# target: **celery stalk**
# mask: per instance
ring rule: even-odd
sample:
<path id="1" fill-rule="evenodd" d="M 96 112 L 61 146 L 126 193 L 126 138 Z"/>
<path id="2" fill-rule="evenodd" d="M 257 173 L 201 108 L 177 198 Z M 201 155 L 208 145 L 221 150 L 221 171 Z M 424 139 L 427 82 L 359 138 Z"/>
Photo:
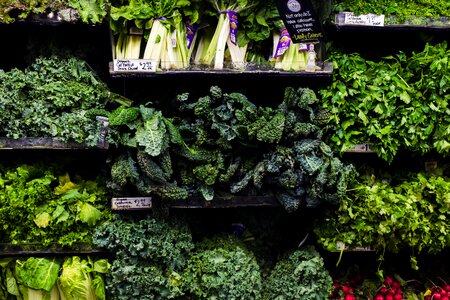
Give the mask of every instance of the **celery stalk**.
<path id="1" fill-rule="evenodd" d="M 202 63 L 202 58 L 205 56 L 210 44 L 212 39 L 213 33 L 212 31 L 205 28 L 206 29 L 202 29 L 202 31 L 200 34 L 198 43 L 195 49 L 194 62 L 194 64 L 198 65 Z"/>
<path id="2" fill-rule="evenodd" d="M 203 64 L 207 65 L 211 65 L 213 61 L 216 54 L 216 51 L 218 44 L 219 37 L 222 32 L 222 28 L 226 18 L 225 14 L 220 14 L 219 16 L 217 25 L 213 36 L 204 55 L 200 58 L 200 63 Z"/>
<path id="3" fill-rule="evenodd" d="M 145 49 L 143 58 L 146 59 L 154 60 L 157 66 L 159 66 L 161 62 L 161 58 L 162 54 L 166 51 L 166 41 L 168 33 L 168 29 L 162 24 L 160 20 L 155 20 L 151 29 L 149 37 Z"/>
<path id="4" fill-rule="evenodd" d="M 228 14 L 225 14 L 225 20 L 223 21 L 219 36 L 217 41 L 217 45 L 214 60 L 214 69 L 223 69 L 224 63 L 224 58 L 226 47 L 227 41 L 229 37 L 230 33 L 230 20 Z"/>
<path id="5" fill-rule="evenodd" d="M 126 52 L 126 57 L 124 58 L 135 59 L 139 59 L 140 55 L 140 51 L 141 45 L 142 36 L 140 35 L 128 35 L 127 39 Z"/>
<path id="6" fill-rule="evenodd" d="M 248 44 L 243 45 L 245 46 L 239 47 L 239 46 L 232 43 L 230 38 L 228 38 L 227 42 L 227 46 L 231 56 L 232 64 L 233 67 L 239 69 L 243 69 L 245 68 L 246 56 L 248 45 Z"/>

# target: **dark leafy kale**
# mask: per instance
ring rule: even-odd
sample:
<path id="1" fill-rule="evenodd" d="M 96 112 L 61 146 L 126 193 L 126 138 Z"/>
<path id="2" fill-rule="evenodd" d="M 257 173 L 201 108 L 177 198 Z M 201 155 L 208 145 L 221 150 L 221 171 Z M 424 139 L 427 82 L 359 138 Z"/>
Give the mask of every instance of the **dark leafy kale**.
<path id="1" fill-rule="evenodd" d="M 187 93 L 178 95 L 177 100 L 180 114 L 169 119 L 152 107 L 140 106 L 141 117 L 126 125 L 116 126 L 123 129 L 122 144 L 135 149 L 130 154 L 132 160 L 137 162 L 139 178 L 135 183 L 140 194 L 153 195 L 166 199 L 184 199 L 189 196 L 202 196 L 207 200 L 213 199 L 215 194 L 225 193 L 239 195 L 275 195 L 290 212 L 303 206 L 314 207 L 324 201 L 336 203 L 345 192 L 348 182 L 352 180 L 355 173 L 351 165 L 344 165 L 338 158 L 333 156 L 333 151 L 322 139 L 330 113 L 322 108 L 314 91 L 306 88 L 286 88 L 282 103 L 275 107 L 257 106 L 241 93 L 224 93 L 218 86 L 212 86 L 209 94 L 192 101 Z M 171 162 L 167 167 L 163 167 L 163 162 Z M 115 186 L 124 187 L 119 181 Z"/>

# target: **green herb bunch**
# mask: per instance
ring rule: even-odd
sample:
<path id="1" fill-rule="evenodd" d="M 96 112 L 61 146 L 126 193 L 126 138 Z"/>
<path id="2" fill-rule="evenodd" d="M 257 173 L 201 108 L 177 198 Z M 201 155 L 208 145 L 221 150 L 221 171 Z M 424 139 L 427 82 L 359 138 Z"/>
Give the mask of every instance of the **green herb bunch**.
<path id="1" fill-rule="evenodd" d="M 434 45 L 426 44 L 423 51 L 413 53 L 408 55 L 403 52 L 375 61 L 370 60 L 357 53 L 347 54 L 336 50 L 330 57 L 334 65 L 333 83 L 320 91 L 325 108 L 333 112 L 334 133 L 331 139 L 338 151 L 342 152 L 358 143 L 371 143 L 379 156 L 390 163 L 401 149 L 423 154 L 433 151 L 446 155 L 450 149 L 450 143 L 448 137 L 448 130 L 450 122 L 450 114 L 448 110 L 448 91 L 450 87 L 449 64 L 450 51 L 446 42 Z"/>
<path id="2" fill-rule="evenodd" d="M 449 217 L 450 178 L 443 176 L 435 176 L 428 173 L 416 173 L 400 178 L 379 178 L 369 173 L 361 177 L 360 182 L 348 192 L 348 196 L 341 201 L 338 210 L 330 209 L 316 226 L 315 231 L 318 241 L 326 249 L 332 251 L 338 251 L 338 241 L 350 247 L 360 246 L 365 247 L 369 246 L 382 252 L 389 251 L 396 253 L 402 249 L 411 250 L 411 264 L 414 269 L 419 268 L 414 254 L 423 252 L 433 254 L 438 253 L 450 245 L 450 225 L 447 221 Z"/>

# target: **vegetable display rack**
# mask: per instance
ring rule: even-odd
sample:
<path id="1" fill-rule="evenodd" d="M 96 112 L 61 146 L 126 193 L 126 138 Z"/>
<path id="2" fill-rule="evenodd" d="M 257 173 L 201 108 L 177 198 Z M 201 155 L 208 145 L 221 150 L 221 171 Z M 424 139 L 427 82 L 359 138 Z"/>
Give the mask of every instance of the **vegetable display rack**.
<path id="1" fill-rule="evenodd" d="M 40 256 L 59 255 L 63 256 L 72 255 L 78 255 L 107 254 L 107 251 L 100 249 L 95 249 L 88 245 L 83 244 L 75 245 L 69 248 L 66 247 L 54 246 L 43 247 L 42 245 L 34 244 L 20 244 L 16 245 L 8 244 L 0 244 L 0 257 L 8 257 L 31 256 Z"/>
<path id="2" fill-rule="evenodd" d="M 179 200 L 161 203 L 161 205 L 172 209 L 197 209 L 210 208 L 214 209 L 223 208 L 229 208 L 262 207 L 273 208 L 282 207 L 274 197 L 266 196 L 234 196 L 229 198 L 225 197 L 214 197 L 211 201 L 207 201 L 201 197 L 194 197 L 184 200 Z M 154 205 L 152 197 L 124 197 L 122 198 L 112 198 L 111 201 L 112 210 L 117 211 L 126 211 L 145 210 L 152 209 Z"/>
<path id="3" fill-rule="evenodd" d="M 35 149 L 58 150 L 67 150 L 88 149 L 92 148 L 95 149 L 106 150 L 109 148 L 109 144 L 107 140 L 108 124 L 108 119 L 101 116 L 97 116 L 96 119 L 101 125 L 98 141 L 96 147 L 89 146 L 83 143 L 71 142 L 64 142 L 52 137 L 27 137 L 15 139 L 15 138 L 0 137 L 0 150 L 16 150 Z"/>
<path id="4" fill-rule="evenodd" d="M 117 59 L 109 63 L 109 70 L 111 77 L 146 77 L 165 76 L 169 77 L 176 76 L 196 75 L 203 76 L 237 76 L 241 75 L 246 76 L 263 76 L 286 77 L 318 77 L 331 78 L 333 69 L 332 64 L 328 62 L 324 62 L 319 65 L 320 69 L 313 72 L 302 71 L 298 72 L 280 70 L 258 66 L 249 66 L 245 69 L 241 69 L 225 68 L 221 70 L 217 70 L 197 67 L 195 66 L 191 68 L 174 70 L 154 70 L 150 61 L 137 59 L 136 60 L 124 59 Z"/>

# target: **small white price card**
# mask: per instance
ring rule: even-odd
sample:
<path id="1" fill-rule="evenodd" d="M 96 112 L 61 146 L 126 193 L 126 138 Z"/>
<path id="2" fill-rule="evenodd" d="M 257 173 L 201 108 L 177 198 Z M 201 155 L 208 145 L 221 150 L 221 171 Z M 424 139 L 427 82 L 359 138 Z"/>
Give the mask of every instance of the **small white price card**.
<path id="1" fill-rule="evenodd" d="M 156 64 L 153 60 L 139 59 L 114 59 L 113 64 L 113 71 L 116 72 L 127 72 L 131 73 L 138 72 L 155 72 L 156 70 Z"/>
<path id="2" fill-rule="evenodd" d="M 152 207 L 152 198 L 150 197 L 132 197 L 128 198 L 112 198 L 111 203 L 113 211 L 114 210 L 130 210 L 151 209 Z"/>
<path id="3" fill-rule="evenodd" d="M 383 15 L 370 14 L 362 15 L 356 15 L 352 12 L 344 12 L 344 17 L 343 24 L 346 25 L 353 25 L 374 26 L 384 26 L 384 22 L 385 16 Z"/>

